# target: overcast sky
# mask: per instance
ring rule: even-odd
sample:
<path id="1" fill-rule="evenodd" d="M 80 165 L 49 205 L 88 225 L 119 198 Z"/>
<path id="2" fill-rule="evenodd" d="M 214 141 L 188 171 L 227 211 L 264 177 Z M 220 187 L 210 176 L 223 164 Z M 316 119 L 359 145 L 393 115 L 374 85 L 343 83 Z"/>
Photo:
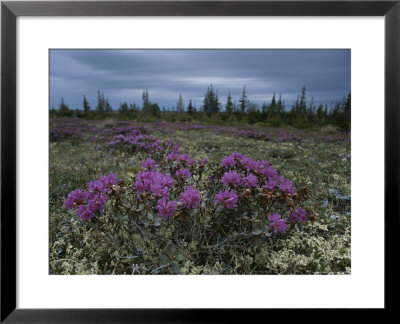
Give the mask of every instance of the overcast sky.
<path id="1" fill-rule="evenodd" d="M 50 50 L 50 107 L 58 108 L 62 97 L 71 109 L 82 108 L 83 96 L 85 94 L 93 110 L 97 103 L 97 91 L 102 91 L 114 109 L 118 109 L 121 102 L 135 103 L 141 107 L 143 90 L 148 89 L 150 101 L 158 103 L 160 107 L 168 109 L 175 105 L 181 93 L 186 107 L 190 98 L 197 108 L 201 107 L 205 92 L 210 84 L 217 90 L 223 109 L 229 90 L 234 101 L 238 102 L 244 85 L 246 86 L 248 99 L 257 103 L 270 102 L 273 93 L 281 93 L 287 107 L 295 101 L 304 84 L 308 100 L 313 97 L 316 104 L 330 104 L 340 100 L 350 92 L 350 50 Z"/>

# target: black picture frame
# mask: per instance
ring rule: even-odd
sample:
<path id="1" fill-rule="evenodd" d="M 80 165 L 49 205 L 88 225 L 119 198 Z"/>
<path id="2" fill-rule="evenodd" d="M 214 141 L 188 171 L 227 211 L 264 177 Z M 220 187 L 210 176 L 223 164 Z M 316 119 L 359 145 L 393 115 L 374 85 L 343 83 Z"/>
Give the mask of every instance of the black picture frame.
<path id="1" fill-rule="evenodd" d="M 385 22 L 385 206 L 385 309 L 389 310 L 397 307 L 393 293 L 399 282 L 395 267 L 391 265 L 398 256 L 399 218 L 400 203 L 399 186 L 399 166 L 400 144 L 399 140 L 400 100 L 400 0 L 390 1 L 284 1 L 133 1 L 123 2 L 103 1 L 99 2 L 21 1 L 2 1 L 1 6 L 1 243 L 1 314 L 0 321 L 6 323 L 81 323 L 176 322 L 229 322 L 239 319 L 238 315 L 248 314 L 253 318 L 263 317 L 265 310 L 234 310 L 220 309 L 212 310 L 158 309 L 16 309 L 16 275 L 16 192 L 17 188 L 16 159 L 16 36 L 16 17 L 21 16 L 384 16 Z"/>

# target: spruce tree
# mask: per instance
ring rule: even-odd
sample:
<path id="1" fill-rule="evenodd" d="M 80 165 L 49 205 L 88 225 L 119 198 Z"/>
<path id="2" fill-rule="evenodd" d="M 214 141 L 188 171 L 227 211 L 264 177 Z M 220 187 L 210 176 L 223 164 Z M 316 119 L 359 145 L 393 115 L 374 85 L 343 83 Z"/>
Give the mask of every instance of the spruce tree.
<path id="1" fill-rule="evenodd" d="M 227 115 L 231 115 L 233 112 L 233 105 L 231 96 L 230 91 L 227 98 L 226 108 L 225 106 L 225 111 Z"/>
<path id="2" fill-rule="evenodd" d="M 193 115 L 194 111 L 194 108 L 192 104 L 192 102 L 190 99 L 189 104 L 187 108 L 187 112 L 189 115 Z"/>
<path id="3" fill-rule="evenodd" d="M 244 86 L 241 97 L 239 100 L 240 108 L 240 112 L 243 114 L 245 114 L 247 106 L 247 101 L 246 86 Z"/>
<path id="4" fill-rule="evenodd" d="M 107 115 L 111 115 L 113 110 L 111 105 L 110 104 L 108 99 L 106 99 L 105 102 L 105 111 Z"/>
<path id="5" fill-rule="evenodd" d="M 86 117 L 89 114 L 90 110 L 91 109 L 88 101 L 87 100 L 86 96 L 84 94 L 83 99 L 83 103 L 84 113 Z"/>
<path id="6" fill-rule="evenodd" d="M 68 106 L 65 103 L 63 98 L 62 96 L 61 101 L 59 108 L 59 112 L 60 116 L 62 116 L 67 117 L 72 116 L 72 112 L 70 111 Z"/>
<path id="7" fill-rule="evenodd" d="M 180 93 L 179 97 L 176 108 L 177 108 L 177 112 L 181 114 L 182 113 L 184 112 L 184 105 L 182 96 Z"/>
<path id="8" fill-rule="evenodd" d="M 99 91 L 98 92 L 98 100 L 96 108 L 96 111 L 99 116 L 102 117 L 104 116 L 105 108 L 105 103 L 104 94 Z"/>

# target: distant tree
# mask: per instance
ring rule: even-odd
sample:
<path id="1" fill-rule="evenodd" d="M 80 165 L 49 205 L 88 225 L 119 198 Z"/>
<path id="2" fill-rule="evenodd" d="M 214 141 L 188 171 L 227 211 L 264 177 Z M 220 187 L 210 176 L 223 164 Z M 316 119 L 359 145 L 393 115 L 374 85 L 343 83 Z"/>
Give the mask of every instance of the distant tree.
<path id="1" fill-rule="evenodd" d="M 239 102 L 240 108 L 240 112 L 243 114 L 245 114 L 246 110 L 248 101 L 247 102 L 246 86 L 244 86 L 241 97 L 240 96 Z"/>
<path id="2" fill-rule="evenodd" d="M 326 116 L 324 114 L 324 109 L 322 104 L 319 104 L 319 105 L 316 111 L 316 120 L 318 124 L 318 125 L 322 126 L 325 122 Z"/>
<path id="3" fill-rule="evenodd" d="M 233 112 L 233 105 L 231 96 L 230 91 L 227 98 L 227 102 L 225 107 L 225 111 L 227 115 L 231 115 Z"/>
<path id="4" fill-rule="evenodd" d="M 247 119 L 248 123 L 252 124 L 258 121 L 259 119 L 259 112 L 256 103 L 249 101 L 247 104 Z"/>
<path id="5" fill-rule="evenodd" d="M 284 103 L 283 103 L 281 94 L 280 93 L 277 105 L 277 113 L 280 119 L 282 120 L 282 119 L 284 112 Z"/>
<path id="6" fill-rule="evenodd" d="M 192 102 L 190 99 L 189 104 L 187 108 L 187 112 L 189 115 L 193 115 L 195 111 L 194 112 L 194 108 L 192 104 Z"/>
<path id="7" fill-rule="evenodd" d="M 348 130 L 348 132 L 351 128 L 351 93 L 349 93 L 344 104 L 343 115 L 344 113 L 345 130 Z"/>
<path id="8" fill-rule="evenodd" d="M 220 105 L 219 98 L 217 90 L 215 96 L 215 101 L 214 101 L 212 109 L 212 113 L 214 116 L 219 114 L 221 107 L 221 103 Z"/>
<path id="9" fill-rule="evenodd" d="M 277 105 L 276 100 L 275 93 L 273 93 L 273 97 L 272 97 L 270 105 L 268 106 L 267 113 L 268 118 L 272 118 L 276 115 L 277 109 Z"/>
<path id="10" fill-rule="evenodd" d="M 62 96 L 61 101 L 59 108 L 59 112 L 60 116 L 64 117 L 68 117 L 72 116 L 73 113 L 65 103 L 63 98 Z"/>
<path id="11" fill-rule="evenodd" d="M 120 117 L 124 118 L 128 117 L 129 113 L 129 107 L 127 103 L 125 102 L 121 104 L 120 105 L 118 112 L 118 113 Z"/>
<path id="12" fill-rule="evenodd" d="M 261 107 L 261 117 L 264 122 L 266 120 L 268 115 L 267 116 L 268 106 L 264 101 Z"/>
<path id="13" fill-rule="evenodd" d="M 155 117 L 159 117 L 160 115 L 160 109 L 158 104 L 157 103 L 154 103 L 150 104 L 150 106 L 149 111 L 151 115 Z"/>
<path id="14" fill-rule="evenodd" d="M 299 112 L 299 114 L 301 117 L 305 117 L 306 113 L 306 108 L 307 110 L 306 103 L 306 88 L 307 87 L 303 86 L 301 92 L 301 94 L 298 108 Z"/>
<path id="15" fill-rule="evenodd" d="M 106 103 L 105 101 L 104 94 L 99 91 L 98 92 L 98 96 L 96 110 L 97 114 L 101 117 L 103 117 L 105 112 L 105 107 Z"/>
<path id="16" fill-rule="evenodd" d="M 203 111 L 206 115 L 210 117 L 217 114 L 218 113 L 220 108 L 220 104 L 218 99 L 218 95 L 214 92 L 212 85 L 208 87 L 207 91 L 203 100 Z"/>
<path id="17" fill-rule="evenodd" d="M 129 106 L 129 112 L 128 114 L 130 118 L 137 118 L 138 115 L 140 111 L 139 107 L 135 104 L 137 103 L 131 103 Z"/>
<path id="18" fill-rule="evenodd" d="M 184 105 L 182 96 L 180 93 L 176 108 L 178 113 L 180 113 L 180 114 L 184 112 Z"/>
<path id="19" fill-rule="evenodd" d="M 149 98 L 148 90 L 147 89 L 143 92 L 142 97 L 143 103 L 142 110 L 143 114 L 148 114 L 150 109 L 150 105 L 151 105 Z"/>
<path id="20" fill-rule="evenodd" d="M 110 104 L 108 99 L 106 99 L 105 102 L 105 111 L 107 115 L 111 115 L 113 110 L 111 105 Z"/>
<path id="21" fill-rule="evenodd" d="M 87 100 L 85 94 L 83 97 L 83 102 L 84 114 L 86 117 L 89 113 L 91 108 L 88 101 Z"/>

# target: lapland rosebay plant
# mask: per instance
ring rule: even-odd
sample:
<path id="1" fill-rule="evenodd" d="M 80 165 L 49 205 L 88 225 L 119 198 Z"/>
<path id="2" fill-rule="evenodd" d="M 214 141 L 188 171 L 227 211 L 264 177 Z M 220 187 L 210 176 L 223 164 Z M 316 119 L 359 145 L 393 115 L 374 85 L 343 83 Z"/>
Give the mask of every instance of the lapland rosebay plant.
<path id="1" fill-rule="evenodd" d="M 115 194 L 124 190 L 123 187 L 124 183 L 123 179 L 117 181 L 117 177 L 111 173 L 106 176 L 101 175 L 97 180 L 88 183 L 86 189 L 83 191 L 76 189 L 70 193 L 64 203 L 64 207 L 68 210 L 76 209 L 76 213 L 83 221 L 87 221 L 94 217 L 103 211 L 104 204 Z"/>
<path id="2" fill-rule="evenodd" d="M 312 209 L 305 204 L 309 197 L 309 191 L 306 187 L 296 191 L 294 183 L 281 175 L 268 161 L 252 159 L 243 154 L 236 152 L 222 158 L 220 162 L 208 163 L 207 159 L 195 159 L 187 154 L 182 154 L 179 147 L 168 143 L 169 152 L 162 161 L 148 158 L 140 163 L 141 170 L 127 182 L 111 173 L 88 183 L 85 189 L 75 189 L 69 194 L 64 203 L 66 210 L 75 211 L 78 217 L 109 244 L 111 249 L 120 250 L 122 246 L 129 255 L 134 255 L 145 263 L 149 259 L 149 255 L 159 255 L 158 262 L 148 261 L 148 273 L 179 273 L 184 261 L 189 261 L 199 265 L 214 262 L 227 262 L 225 255 L 246 255 L 250 249 L 256 249 L 286 238 L 294 227 L 311 219 Z M 107 223 L 108 233 L 99 233 L 99 227 Z M 95 217 L 94 228 L 90 227 Z"/>

